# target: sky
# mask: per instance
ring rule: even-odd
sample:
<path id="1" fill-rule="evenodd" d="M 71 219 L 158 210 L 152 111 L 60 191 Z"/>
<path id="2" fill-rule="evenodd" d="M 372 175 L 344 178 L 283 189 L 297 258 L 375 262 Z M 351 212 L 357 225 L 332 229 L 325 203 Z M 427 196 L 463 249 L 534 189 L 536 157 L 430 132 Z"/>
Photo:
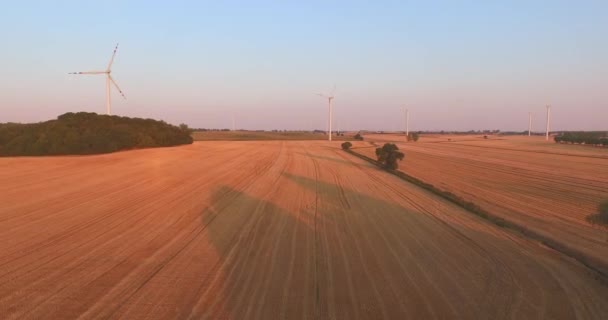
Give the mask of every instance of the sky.
<path id="1" fill-rule="evenodd" d="M 231 128 L 233 115 L 238 129 L 326 129 L 328 105 L 317 93 L 329 93 L 335 85 L 333 129 L 404 130 L 404 107 L 410 110 L 410 130 L 527 130 L 529 112 L 533 112 L 533 130 L 544 131 L 545 105 L 552 105 L 552 128 L 556 130 L 608 130 L 608 1 L 198 1 L 0 1 L 1 72 L 0 77 L 0 122 L 35 122 L 49 120 L 69 111 L 105 112 L 105 79 L 101 76 L 68 75 L 67 72 L 105 69 L 116 42 L 120 44 L 111 74 L 128 98 L 124 100 L 113 90 L 113 113 L 117 115 L 161 119 L 174 124 L 185 123 L 194 128 Z"/>

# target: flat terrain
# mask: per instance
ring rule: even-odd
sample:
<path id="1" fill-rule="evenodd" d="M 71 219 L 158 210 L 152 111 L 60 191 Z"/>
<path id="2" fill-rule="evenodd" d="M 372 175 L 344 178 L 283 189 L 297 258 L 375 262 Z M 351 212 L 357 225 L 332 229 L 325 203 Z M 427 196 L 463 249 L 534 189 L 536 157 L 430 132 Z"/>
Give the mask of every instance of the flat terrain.
<path id="1" fill-rule="evenodd" d="M 608 315 L 608 287 L 600 283 L 589 270 L 559 253 L 490 225 L 465 211 L 339 150 L 339 142 L 200 142 L 187 146 L 82 157 L 0 158 L 0 315 L 9 319 L 102 318 L 149 319 L 207 318 L 212 319 L 431 319 L 462 318 L 503 319 L 606 319 Z"/>
<path id="2" fill-rule="evenodd" d="M 379 143 L 386 140 L 395 141 L 406 154 L 406 160 L 400 169 L 409 174 L 477 204 L 492 213 L 508 219 L 562 243 L 572 249 L 580 252 L 603 265 L 608 267 L 608 230 L 592 226 L 585 218 L 596 213 L 598 204 L 608 198 L 608 148 L 559 144 L 545 141 L 543 137 L 512 136 L 506 137 L 489 136 L 486 140 L 482 135 L 472 136 L 424 136 L 417 142 L 404 143 L 404 136 L 388 135 L 368 135 L 365 139 Z M 373 157 L 374 147 L 355 150 Z"/>
<path id="3" fill-rule="evenodd" d="M 326 141 L 328 138 L 327 134 L 323 133 L 316 133 L 305 131 L 288 131 L 282 132 L 260 131 L 251 131 L 238 130 L 234 131 L 193 131 L 192 136 L 195 141 L 257 141 L 280 140 L 295 140 L 299 141 L 304 140 L 315 140 Z M 334 132 L 332 139 L 337 141 L 344 140 L 352 140 L 352 134 L 343 136 L 337 136 Z"/>

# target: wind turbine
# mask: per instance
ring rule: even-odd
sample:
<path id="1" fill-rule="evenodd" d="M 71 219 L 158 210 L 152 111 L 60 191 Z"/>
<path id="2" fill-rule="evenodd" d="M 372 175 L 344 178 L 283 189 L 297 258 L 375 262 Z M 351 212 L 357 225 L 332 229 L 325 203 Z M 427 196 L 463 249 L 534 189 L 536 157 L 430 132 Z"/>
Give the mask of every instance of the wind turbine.
<path id="1" fill-rule="evenodd" d="M 406 133 L 406 138 L 409 137 L 409 109 L 406 108 L 405 111 L 405 117 Z"/>
<path id="2" fill-rule="evenodd" d="M 111 68 L 117 51 L 118 43 L 114 50 L 106 70 L 104 71 L 96 71 L 74 72 L 68 74 L 91 75 L 96 75 L 101 74 L 106 75 L 106 114 L 109 115 L 111 114 L 111 85 L 112 83 L 125 100 L 127 99 L 117 84 L 111 76 Z"/>
<path id="3" fill-rule="evenodd" d="M 532 120 L 532 112 L 529 112 L 529 121 L 528 132 L 528 136 L 531 136 L 531 132 Z"/>
<path id="4" fill-rule="evenodd" d="M 328 99 L 328 112 L 329 110 L 328 117 L 328 141 L 332 141 L 332 102 L 334 98 L 334 94 L 336 86 L 334 85 L 333 89 L 329 95 L 321 94 L 317 94 L 320 96 L 324 98 Z"/>
<path id="5" fill-rule="evenodd" d="M 550 128 L 550 112 L 551 106 L 549 105 L 546 106 L 547 111 L 546 128 L 546 138 L 547 142 L 549 140 Z"/>

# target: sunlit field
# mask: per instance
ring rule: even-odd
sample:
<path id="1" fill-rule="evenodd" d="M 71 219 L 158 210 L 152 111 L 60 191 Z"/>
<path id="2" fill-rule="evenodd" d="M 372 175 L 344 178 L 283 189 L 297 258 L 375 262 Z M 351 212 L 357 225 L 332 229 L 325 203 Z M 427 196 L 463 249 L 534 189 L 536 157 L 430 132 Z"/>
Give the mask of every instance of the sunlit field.
<path id="1" fill-rule="evenodd" d="M 500 228 L 443 199 L 340 150 L 339 143 L 304 141 L 272 141 L 264 142 L 196 142 L 192 145 L 78 157 L 0 158 L 0 265 L 0 313 L 9 318 L 188 318 L 272 319 L 277 318 L 490 318 L 497 317 L 570 319 L 574 317 L 600 318 L 608 312 L 605 300 L 608 288 L 581 264 L 522 236 Z M 445 173 L 451 165 L 467 165 L 449 145 L 422 143 L 404 146 L 408 157 L 402 168 L 411 172 L 424 172 L 423 163 L 429 161 L 445 169 L 431 170 L 425 178 L 443 177 L 441 185 L 475 195 L 475 200 L 487 199 L 484 205 L 508 204 L 503 214 L 531 221 L 540 220 L 555 232 L 582 232 L 574 243 L 600 259 L 605 248 L 588 246 L 602 235 L 583 223 L 588 204 L 581 202 L 575 214 L 555 209 L 574 201 L 536 192 L 526 201 L 495 201 L 523 192 L 521 178 L 500 167 L 520 163 L 495 151 L 496 157 L 484 156 L 473 170 L 484 170 L 486 174 L 471 171 L 471 178 L 455 169 L 454 176 Z M 576 170 L 560 176 L 546 172 L 554 189 L 562 186 L 561 177 L 575 175 Z M 593 191 L 574 187 L 571 196 L 592 198 Z M 530 201 L 537 201 L 543 211 L 529 211 Z M 598 198 L 606 186 L 599 180 L 596 185 Z M 504 177 L 505 186 L 488 187 Z"/>

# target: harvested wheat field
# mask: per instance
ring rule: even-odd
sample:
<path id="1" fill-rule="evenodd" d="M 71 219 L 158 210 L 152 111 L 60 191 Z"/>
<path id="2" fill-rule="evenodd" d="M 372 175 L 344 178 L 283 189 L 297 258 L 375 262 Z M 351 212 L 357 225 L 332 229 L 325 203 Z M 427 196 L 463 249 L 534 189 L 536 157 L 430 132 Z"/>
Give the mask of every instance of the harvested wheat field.
<path id="1" fill-rule="evenodd" d="M 404 137 L 393 135 L 369 135 L 366 139 L 378 143 L 389 140 L 395 141 L 406 154 L 406 160 L 400 168 L 404 172 L 475 203 L 492 213 L 519 224 L 558 242 L 573 252 L 581 254 L 592 264 L 608 273 L 608 229 L 592 226 L 585 217 L 597 213 L 597 207 L 601 200 L 608 199 L 608 149 L 588 146 L 559 144 L 545 141 L 543 137 L 514 136 L 510 137 L 490 136 L 486 139 L 479 135 L 475 136 L 423 136 L 419 142 L 404 143 Z M 354 150 L 373 157 L 374 147 Z"/>
<path id="2" fill-rule="evenodd" d="M 93 318 L 156 319 L 381 319 L 511 318 L 516 319 L 600 319 L 608 317 L 608 287 L 596 279 L 596 274 L 572 259 L 532 241 L 502 230 L 450 203 L 339 150 L 339 142 L 199 142 L 189 146 L 134 151 L 87 157 L 0 158 L 0 314 L 9 319 Z M 600 235 L 583 223 L 584 211 L 570 219 L 561 211 L 560 202 L 540 200 L 542 210 L 551 210 L 538 218 L 557 231 L 563 223 L 588 229 L 589 235 L 573 230 L 572 239 L 598 240 Z M 603 192 L 603 177 L 592 174 L 568 181 L 586 194 Z M 435 164 L 443 163 L 441 151 L 419 144 L 418 158 L 426 157 Z M 500 158 L 490 165 L 477 164 L 483 168 L 508 165 L 514 161 Z M 408 167 L 420 163 L 408 145 Z M 512 177 L 503 189 L 519 189 L 519 181 Z M 529 155 L 531 166 L 539 167 L 543 156 Z M 533 176 L 542 181 L 549 172 L 541 171 Z M 490 192 L 496 183 L 479 184 Z M 560 188 L 554 174 L 551 186 Z M 529 187 L 542 197 L 543 191 Z M 448 185 L 459 178 L 446 179 Z M 516 205 L 528 206 L 527 200 Z"/>

